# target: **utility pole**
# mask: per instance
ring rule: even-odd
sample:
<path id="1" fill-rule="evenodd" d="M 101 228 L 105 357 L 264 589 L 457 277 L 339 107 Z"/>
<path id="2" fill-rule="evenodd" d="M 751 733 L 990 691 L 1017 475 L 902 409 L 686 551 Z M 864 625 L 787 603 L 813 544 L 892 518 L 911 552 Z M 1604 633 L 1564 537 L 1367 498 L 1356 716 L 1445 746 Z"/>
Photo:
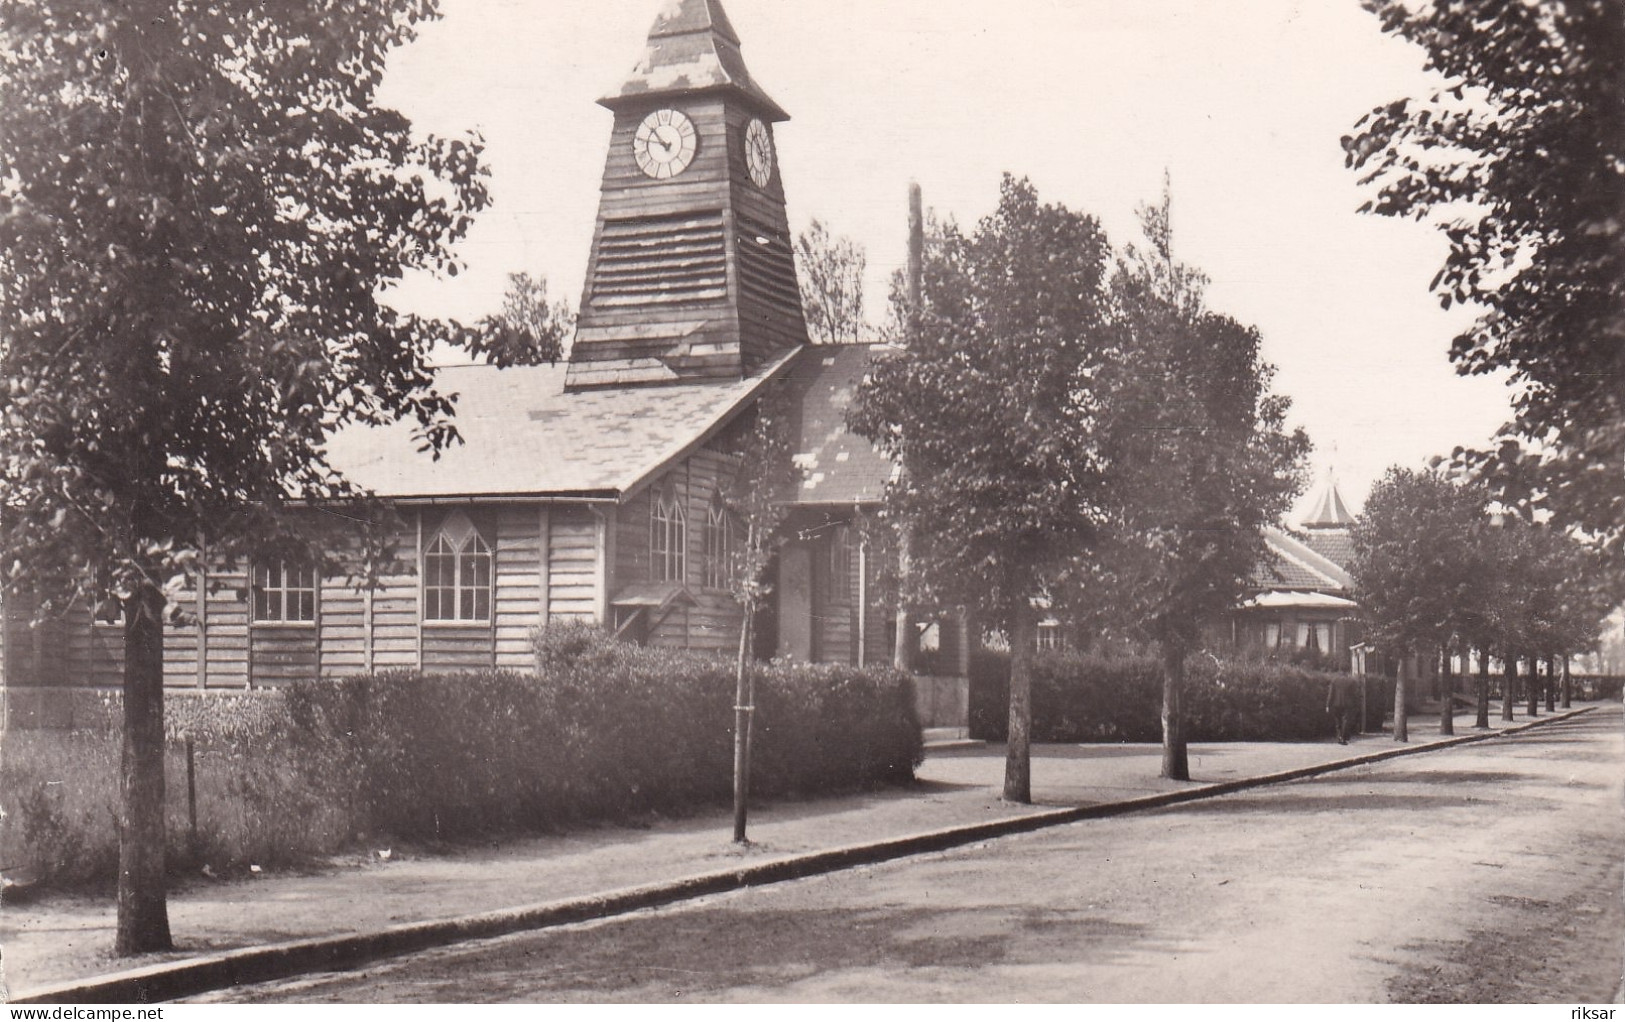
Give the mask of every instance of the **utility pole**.
<path id="1" fill-rule="evenodd" d="M 924 226 L 922 190 L 917 182 L 909 182 L 909 229 L 907 279 L 909 308 L 908 327 L 910 339 L 918 327 L 923 301 Z M 911 567 L 912 541 L 911 533 L 906 523 L 899 523 L 898 594 L 894 651 L 894 666 L 898 671 L 912 672 L 915 645 L 914 622 L 907 604 L 907 583 Z M 904 464 L 902 480 L 906 486 L 907 464 Z"/>

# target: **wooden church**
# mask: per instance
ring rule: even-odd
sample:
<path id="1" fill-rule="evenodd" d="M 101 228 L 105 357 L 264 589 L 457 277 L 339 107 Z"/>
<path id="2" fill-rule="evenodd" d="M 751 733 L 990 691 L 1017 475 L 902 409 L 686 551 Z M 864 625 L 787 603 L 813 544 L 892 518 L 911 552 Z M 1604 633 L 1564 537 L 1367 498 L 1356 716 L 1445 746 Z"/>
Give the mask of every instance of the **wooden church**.
<path id="1" fill-rule="evenodd" d="M 655 21 L 643 57 L 619 90 L 599 101 L 614 115 L 576 336 L 567 365 L 501 369 L 478 365 L 441 371 L 440 390 L 457 395 L 457 423 L 465 442 L 436 461 L 418 452 L 409 427 L 349 431 L 331 442 L 334 465 L 396 509 L 395 571 L 372 590 L 291 565 L 254 564 L 196 579 L 186 597 L 193 622 L 168 629 L 165 680 L 189 688 L 243 688 L 402 666 L 444 671 L 532 667 L 532 631 L 553 622 L 592 621 L 634 642 L 728 651 L 738 644 L 741 612 L 727 588 L 736 526 L 720 500 L 720 488 L 739 464 L 757 402 L 772 388 L 790 393 L 802 479 L 784 499 L 791 507 L 776 567 L 775 600 L 756 651 L 761 655 L 864 664 L 890 662 L 894 613 L 875 592 L 876 565 L 854 524 L 878 503 L 893 467 L 867 442 L 846 431 L 845 410 L 873 352 L 871 346 L 810 346 L 802 312 L 774 132 L 789 116 L 749 74 L 737 36 L 718 0 L 673 0 Z M 116 686 L 121 673 L 122 626 L 82 612 L 36 625 L 10 607 L 0 637 L 0 666 L 11 718 L 52 715 L 50 693 L 70 686 Z M 950 618 L 937 625 L 936 673 L 964 674 L 963 627 Z"/>

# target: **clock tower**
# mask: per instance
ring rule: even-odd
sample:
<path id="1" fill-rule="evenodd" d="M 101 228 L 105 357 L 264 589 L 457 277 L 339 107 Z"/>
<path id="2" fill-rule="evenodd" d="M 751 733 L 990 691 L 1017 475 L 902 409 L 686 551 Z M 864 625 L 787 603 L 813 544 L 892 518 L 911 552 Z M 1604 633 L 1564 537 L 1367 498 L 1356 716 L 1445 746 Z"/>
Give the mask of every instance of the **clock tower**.
<path id="1" fill-rule="evenodd" d="M 807 342 L 773 130 L 789 116 L 757 85 L 744 64 L 740 42 L 719 0 L 669 0 L 650 32 L 645 53 L 623 86 L 599 102 L 615 114 L 597 221 L 567 378 L 569 390 L 739 379 Z"/>

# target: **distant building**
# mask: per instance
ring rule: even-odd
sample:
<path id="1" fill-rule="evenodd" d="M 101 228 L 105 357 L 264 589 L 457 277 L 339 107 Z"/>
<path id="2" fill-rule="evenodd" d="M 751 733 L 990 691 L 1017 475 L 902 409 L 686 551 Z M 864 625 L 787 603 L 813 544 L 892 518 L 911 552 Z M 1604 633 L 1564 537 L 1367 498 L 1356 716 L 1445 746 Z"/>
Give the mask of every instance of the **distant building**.
<path id="1" fill-rule="evenodd" d="M 1298 530 L 1266 529 L 1267 554 L 1253 572 L 1252 590 L 1232 616 L 1230 640 L 1238 649 L 1260 651 L 1270 655 L 1318 654 L 1333 661 L 1341 670 L 1353 669 L 1350 652 L 1361 640 L 1352 579 L 1347 570 L 1354 554 L 1350 529 L 1354 521 L 1332 478 L 1328 478 Z"/>

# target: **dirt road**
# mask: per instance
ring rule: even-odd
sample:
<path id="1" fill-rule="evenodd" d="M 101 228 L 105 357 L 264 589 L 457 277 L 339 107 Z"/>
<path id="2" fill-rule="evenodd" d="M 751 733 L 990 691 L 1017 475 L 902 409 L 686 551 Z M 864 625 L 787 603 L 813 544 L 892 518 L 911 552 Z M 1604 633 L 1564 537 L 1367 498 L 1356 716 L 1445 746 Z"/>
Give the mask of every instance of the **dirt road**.
<path id="1" fill-rule="evenodd" d="M 1625 860 L 1625 730 L 1617 707 L 1525 734 L 1148 814 L 1075 825 L 951 852 L 720 897 L 606 922 L 449 948 L 367 968 L 211 995 L 213 1001 L 967 1001 L 1136 1002 L 1607 1001 L 1620 991 L 1625 930 L 1621 871 Z"/>

